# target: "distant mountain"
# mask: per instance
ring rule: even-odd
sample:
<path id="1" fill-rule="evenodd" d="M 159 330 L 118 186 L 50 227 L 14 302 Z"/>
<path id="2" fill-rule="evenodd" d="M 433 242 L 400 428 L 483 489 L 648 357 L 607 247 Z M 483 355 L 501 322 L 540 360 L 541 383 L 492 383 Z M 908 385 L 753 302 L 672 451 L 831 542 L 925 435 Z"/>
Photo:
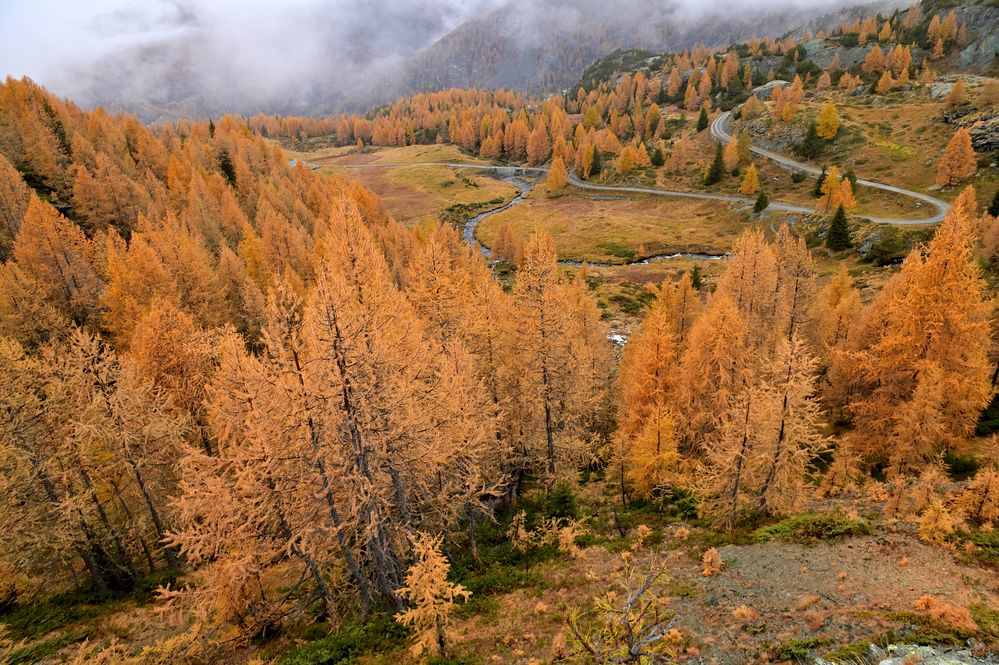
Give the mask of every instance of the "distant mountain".
<path id="1" fill-rule="evenodd" d="M 574 84 L 588 64 L 617 49 L 677 50 L 697 45 L 722 46 L 754 37 L 779 36 L 799 26 L 842 20 L 848 0 L 783 0 L 778 4 L 732 0 L 699 4 L 691 0 L 476 0 L 411 0 L 399 3 L 368 3 L 363 0 L 320 0 L 296 11 L 277 5 L 275 17 L 292 20 L 293 31 L 283 23 L 263 32 L 242 30 L 252 17 L 228 22 L 212 16 L 209 8 L 192 3 L 180 13 L 171 29 L 103 55 L 97 63 L 83 61 L 65 70 L 62 85 L 42 81 L 86 106 L 102 105 L 112 110 L 132 112 L 147 120 L 216 116 L 224 112 L 315 115 L 365 111 L 405 94 L 451 87 L 509 88 L 535 94 L 556 92 Z M 112 32 L 132 20 L 127 16 L 104 17 L 98 28 Z M 896 6 L 906 0 L 883 0 L 878 6 Z M 870 4 L 858 12 L 870 13 Z"/>
<path id="2" fill-rule="evenodd" d="M 698 45 L 721 46 L 755 37 L 778 36 L 820 16 L 833 16 L 845 1 L 807 2 L 749 3 L 739 0 L 729 3 L 704 3 L 699 9 L 691 2 L 640 0 L 624 3 L 595 0 L 510 0 L 490 13 L 468 21 L 413 58 L 404 71 L 398 92 L 456 87 L 511 88 L 534 93 L 553 93 L 575 83 L 586 66 L 615 49 L 646 49 L 658 51 L 673 51 Z"/>

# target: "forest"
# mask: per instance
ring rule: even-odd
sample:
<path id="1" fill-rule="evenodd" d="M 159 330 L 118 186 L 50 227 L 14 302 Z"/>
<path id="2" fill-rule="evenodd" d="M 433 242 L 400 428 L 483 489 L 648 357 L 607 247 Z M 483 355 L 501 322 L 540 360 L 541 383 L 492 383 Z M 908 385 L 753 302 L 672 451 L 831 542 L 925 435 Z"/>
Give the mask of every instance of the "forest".
<path id="1" fill-rule="evenodd" d="M 337 634 L 375 625 L 402 635 L 406 653 L 456 664 L 452 626 L 482 593 L 469 572 L 489 567 L 500 550 L 527 579 L 532 564 L 579 557 L 598 531 L 578 510 L 591 474 L 606 480 L 603 515 L 629 544 L 606 585 L 624 584 L 587 611 L 578 604 L 560 615 L 562 645 L 547 659 L 580 662 L 668 662 L 696 656 L 693 635 L 676 629 L 684 617 L 648 592 L 665 573 L 656 556 L 635 564 L 649 543 L 701 534 L 695 564 L 707 579 L 726 569 L 719 547 L 835 506 L 835 528 L 867 529 L 869 501 L 882 521 L 912 526 L 918 540 L 945 552 L 988 553 L 979 564 L 994 574 L 999 497 L 999 445 L 990 428 L 999 371 L 994 265 L 999 236 L 999 204 L 974 176 L 978 166 L 968 129 L 958 128 L 933 168 L 950 205 L 945 218 L 872 288 L 844 263 L 830 269 L 827 255 L 853 246 L 847 215 L 857 209 L 856 178 L 834 166 L 822 172 L 811 204 L 830 224 L 820 254 L 796 226 L 758 216 L 769 206 L 745 130 L 707 153 L 681 132 L 687 111 L 707 118 L 734 108 L 743 122 L 767 111 L 778 123 L 802 122 L 805 95 L 867 86 L 875 96 L 935 79 L 931 65 L 969 38 L 953 14 L 922 16 L 917 8 L 842 26 L 823 39 L 853 35 L 872 47 L 861 64 L 808 72 L 792 38 L 670 54 L 651 72 L 638 71 L 541 101 L 510 91 L 452 90 L 414 94 L 367 116 L 328 118 L 237 116 L 145 126 L 132 116 L 83 109 L 29 80 L 8 78 L 0 87 L 0 524 L 0 618 L 88 593 L 111 599 L 141 593 L 169 629 L 132 644 L 91 634 L 58 646 L 66 663 L 268 662 L 261 645 L 306 624 Z M 759 205 L 710 280 L 690 269 L 649 285 L 625 345 L 615 344 L 588 265 L 565 265 L 550 233 L 501 228 L 490 259 L 449 223 L 401 225 L 374 192 L 350 177 L 312 168 L 284 151 L 316 139 L 363 154 L 380 146 L 450 144 L 485 159 L 547 167 L 545 190 L 557 194 L 570 177 L 614 184 L 647 167 L 686 173 L 708 188 L 724 178 Z M 917 615 L 986 640 L 999 640 L 999 611 L 950 606 L 925 595 Z M 831 97 L 807 124 L 815 145 L 832 144 L 843 122 Z M 762 101 L 751 89 L 779 75 L 753 66 L 770 55 L 787 60 L 793 80 Z M 972 98 L 959 82 L 944 106 L 991 108 L 999 101 L 999 86 L 987 84 Z M 675 510 L 684 526 L 622 525 L 622 517 L 657 506 L 659 519 Z M 0 659 L 28 663 L 25 640 L 0 642 Z M 913 65 L 913 36 L 932 54 Z"/>

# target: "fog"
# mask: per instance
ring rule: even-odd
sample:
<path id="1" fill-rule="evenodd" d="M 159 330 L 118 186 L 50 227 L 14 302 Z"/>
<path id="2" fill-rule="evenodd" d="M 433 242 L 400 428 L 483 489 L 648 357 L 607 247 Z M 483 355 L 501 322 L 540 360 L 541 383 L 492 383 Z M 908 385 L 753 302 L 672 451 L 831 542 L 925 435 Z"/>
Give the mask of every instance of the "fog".
<path id="1" fill-rule="evenodd" d="M 496 29 L 521 49 L 543 49 L 553 35 L 598 28 L 612 40 L 605 46 L 677 47 L 683 39 L 665 39 L 665 35 L 683 36 L 684 26 L 715 14 L 727 20 L 752 10 L 774 12 L 774 5 L 744 0 L 631 0 L 627 2 L 599 0 L 281 0 L 0 0 L 0 75 L 26 76 L 85 106 L 104 105 L 113 110 L 129 110 L 148 120 L 167 117 L 212 115 L 227 111 L 246 112 L 317 113 L 364 109 L 408 90 L 400 86 L 413 57 L 468 20 L 497 21 Z M 448 83 L 447 69 L 464 67 L 475 73 L 482 63 L 471 60 L 473 49 L 422 60 L 432 63 L 434 79 Z M 846 3 L 842 0 L 786 0 L 786 15 L 807 17 Z M 692 39 L 721 39 L 725 34 L 708 29 L 709 18 L 686 33 Z M 512 62 L 509 83 L 516 86 L 523 62 Z M 410 77 L 417 87 L 429 78 L 424 71 Z M 603 40 L 585 55 L 600 57 Z"/>
<path id="2" fill-rule="evenodd" d="M 387 75 L 405 59 L 472 16 L 486 12 L 500 0 L 411 0 L 377 3 L 364 0 L 177 0 L 0 0 L 0 75 L 26 76 L 85 105 L 148 102 L 150 106 L 184 102 L 192 95 L 205 97 L 204 106 L 213 111 L 218 102 L 229 101 L 233 106 L 290 109 L 312 103 L 330 104 L 350 90 Z"/>

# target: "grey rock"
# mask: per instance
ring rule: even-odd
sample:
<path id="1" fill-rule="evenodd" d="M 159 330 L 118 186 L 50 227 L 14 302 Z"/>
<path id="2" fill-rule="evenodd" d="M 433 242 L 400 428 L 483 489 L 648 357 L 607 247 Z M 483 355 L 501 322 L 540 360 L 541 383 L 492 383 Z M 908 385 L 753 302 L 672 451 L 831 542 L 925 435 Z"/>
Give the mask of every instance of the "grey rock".
<path id="1" fill-rule="evenodd" d="M 871 643 L 868 648 L 867 662 L 879 665 L 906 665 L 910 663 L 918 663 L 922 665 L 999 665 L 999 657 L 995 654 L 987 654 L 979 655 L 978 650 L 967 647 L 934 647 L 911 645 L 890 645 L 883 649 Z M 832 665 L 834 664 L 821 658 L 818 658 L 813 662 L 817 665 Z"/>
<path id="2" fill-rule="evenodd" d="M 785 87 L 791 84 L 791 82 L 782 80 L 773 80 L 763 85 L 753 89 L 752 93 L 756 95 L 759 99 L 764 100 L 770 99 L 774 87 L 778 85 Z"/>

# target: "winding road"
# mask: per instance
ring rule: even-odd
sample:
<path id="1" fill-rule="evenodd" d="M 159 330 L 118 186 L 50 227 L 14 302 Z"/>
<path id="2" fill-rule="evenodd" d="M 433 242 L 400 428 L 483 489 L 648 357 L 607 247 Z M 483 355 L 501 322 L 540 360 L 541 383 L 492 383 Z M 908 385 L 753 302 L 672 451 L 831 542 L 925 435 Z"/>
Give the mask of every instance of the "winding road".
<path id="1" fill-rule="evenodd" d="M 548 173 L 549 167 L 510 166 L 448 162 L 386 162 L 362 164 L 336 164 L 347 169 L 438 166 L 488 171 L 518 187 L 518 195 L 505 204 L 478 214 L 466 220 L 462 237 L 470 244 L 475 244 L 475 229 L 483 219 L 508 209 L 524 200 L 533 185 L 518 176 L 542 176 Z M 739 204 L 754 204 L 755 198 L 743 196 L 706 192 L 691 192 L 632 186 L 599 185 L 584 181 L 570 173 L 567 181 L 575 187 L 584 190 L 619 193 L 634 193 L 669 197 L 720 201 Z M 868 217 L 872 222 L 903 226 L 938 224 L 943 220 L 949 208 L 948 202 L 920 193 L 875 181 L 858 179 L 857 184 L 913 198 L 930 205 L 936 212 L 930 217 L 914 219 Z M 751 152 L 772 161 L 783 168 L 816 176 L 821 173 L 820 169 L 753 144 L 750 148 Z M 710 125 L 711 136 L 721 142 L 731 140 L 731 112 L 722 112 Z M 680 253 L 657 255 L 624 264 L 637 264 L 683 257 L 710 259 L 724 258 L 716 255 Z M 768 205 L 768 210 L 801 213 L 813 213 L 813 208 L 776 201 Z M 490 249 L 479 245 L 486 257 L 491 255 Z M 576 265 L 576 261 L 563 261 L 561 263 Z M 613 264 L 590 264 L 609 266 Z"/>
<path id="2" fill-rule="evenodd" d="M 570 172 L 568 182 L 573 186 L 584 190 L 619 193 L 633 193 L 680 198 L 723 201 L 730 203 L 751 205 L 756 201 L 753 197 L 707 192 L 692 192 L 633 186 L 600 185 L 581 180 Z M 872 222 L 902 226 L 925 225 L 937 224 L 943 220 L 949 208 L 947 202 L 925 194 L 870 180 L 858 179 L 856 184 L 913 198 L 931 206 L 935 211 L 932 216 L 916 219 L 868 217 Z M 548 171 L 548 167 L 503 166 L 449 162 L 387 162 L 363 164 L 337 164 L 346 168 L 377 168 L 415 166 L 441 166 L 485 170 L 514 175 L 545 175 Z M 767 159 L 786 169 L 816 176 L 821 173 L 820 169 L 753 144 L 750 148 L 751 152 Z M 711 135 L 721 143 L 731 139 L 731 112 L 724 112 L 715 118 L 710 127 Z M 813 208 L 794 204 L 772 201 L 767 210 L 800 213 L 813 213 Z M 515 202 L 510 202 L 504 209 Z"/>
<path id="3" fill-rule="evenodd" d="M 856 184 L 910 197 L 928 204 L 936 210 L 934 216 L 918 219 L 878 218 L 872 216 L 870 221 L 895 225 L 915 225 L 936 224 L 943 221 L 949 208 L 949 203 L 931 196 L 898 187 L 864 179 L 858 179 Z M 750 148 L 751 152 L 767 159 L 786 169 L 795 170 L 816 176 L 822 172 L 818 168 L 795 160 L 785 155 L 768 150 L 752 144 Z M 721 142 L 726 142 L 732 138 L 730 127 L 732 119 L 731 112 L 727 111 L 720 114 L 712 123 L 710 129 L 712 136 Z M 780 209 L 773 203 L 770 208 Z"/>

